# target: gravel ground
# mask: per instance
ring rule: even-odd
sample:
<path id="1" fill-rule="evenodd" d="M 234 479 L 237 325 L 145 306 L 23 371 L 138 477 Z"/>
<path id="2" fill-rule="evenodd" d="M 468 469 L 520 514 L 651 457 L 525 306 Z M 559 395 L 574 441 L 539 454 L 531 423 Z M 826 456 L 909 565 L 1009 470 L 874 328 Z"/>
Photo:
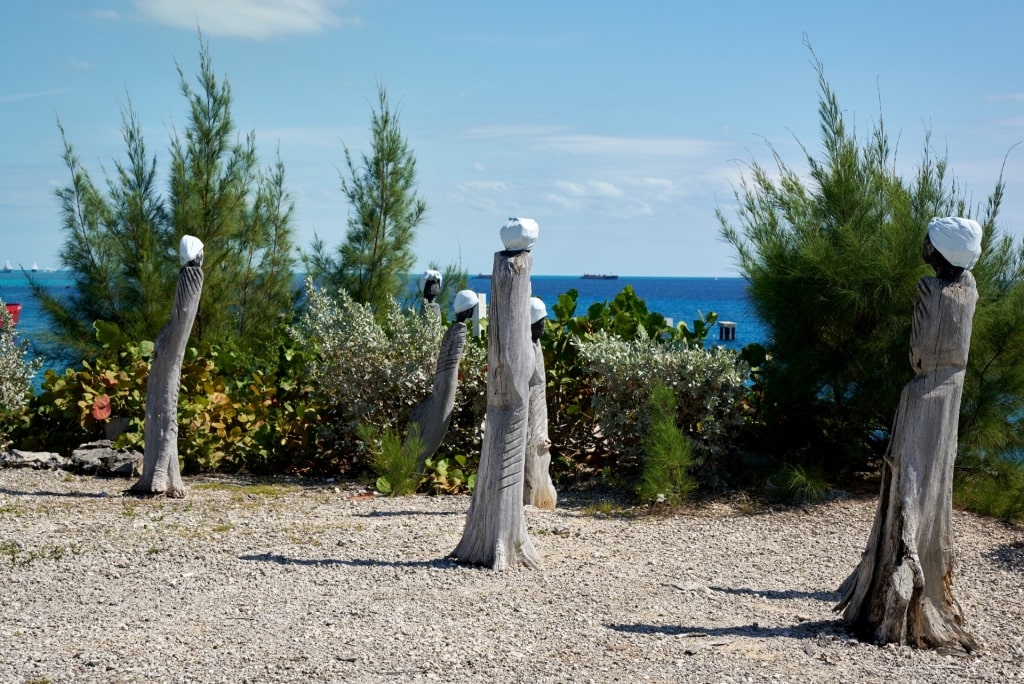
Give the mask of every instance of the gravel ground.
<path id="1" fill-rule="evenodd" d="M 130 482 L 45 471 L 1 469 L 0 480 L 0 682 L 614 682 L 909 682 L 1024 682 L 1024 529 L 958 512 L 954 521 L 960 564 L 955 592 L 984 651 L 977 657 L 962 657 L 861 643 L 847 634 L 833 608 L 839 586 L 863 550 L 874 511 L 874 500 L 843 497 L 807 509 L 763 510 L 738 502 L 710 504 L 670 517 L 634 516 L 592 495 L 565 495 L 554 513 L 527 509 L 528 523 L 543 569 L 499 572 L 457 565 L 445 558 L 461 538 L 468 497 L 373 498 L 349 484 L 279 482 L 258 488 L 254 479 L 192 479 L 186 500 L 142 500 L 121 495 Z"/>

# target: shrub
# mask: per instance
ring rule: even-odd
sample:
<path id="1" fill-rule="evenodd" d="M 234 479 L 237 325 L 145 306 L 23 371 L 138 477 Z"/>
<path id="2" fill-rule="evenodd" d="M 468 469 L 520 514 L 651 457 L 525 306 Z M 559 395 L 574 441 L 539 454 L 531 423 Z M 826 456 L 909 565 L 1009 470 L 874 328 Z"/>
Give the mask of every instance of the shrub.
<path id="1" fill-rule="evenodd" d="M 701 348 L 718 315 L 712 312 L 694 319 L 692 331 L 684 322 L 670 327 L 662 314 L 649 311 L 645 301 L 628 285 L 610 301 L 593 303 L 583 315 L 577 315 L 578 290 L 572 289 L 559 296 L 552 308 L 555 317 L 548 319 L 543 340 L 547 377 L 547 395 L 550 433 L 557 436 L 551 448 L 553 469 L 561 471 L 563 478 L 584 478 L 607 468 L 615 458 L 596 423 L 592 403 L 594 388 L 580 356 L 578 341 L 589 341 L 601 334 L 614 335 L 624 340 L 645 339 L 654 343 Z"/>
<path id="2" fill-rule="evenodd" d="M 40 365 L 40 360 L 26 358 L 28 343 L 17 339 L 12 318 L 5 305 L 0 300 L 0 449 L 6 448 L 9 442 L 9 435 L 14 426 L 23 419 L 32 388 L 31 382 Z"/>
<path id="3" fill-rule="evenodd" d="M 683 502 L 696 486 L 696 481 L 687 473 L 692 464 L 692 442 L 676 426 L 676 402 L 671 390 L 661 382 L 655 382 L 649 402 L 650 425 L 643 443 L 644 456 L 641 474 L 635 490 L 637 498 L 642 502 L 653 504 L 658 503 L 677 505 Z"/>
<path id="4" fill-rule="evenodd" d="M 368 305 L 357 303 L 343 290 L 333 297 L 307 283 L 307 308 L 292 332 L 295 338 L 316 350 L 307 370 L 327 419 L 321 439 L 339 451 L 358 454 L 364 453 L 364 442 L 359 436 L 359 424 L 366 424 L 381 432 L 390 429 L 404 433 L 413 407 L 430 395 L 443 329 L 440 320 L 409 310 L 401 310 L 392 299 L 384 312 L 374 312 Z M 479 450 L 481 422 L 486 409 L 486 350 L 480 340 L 470 338 L 464 352 L 452 421 L 443 448 L 453 453 L 474 453 Z"/>
<path id="5" fill-rule="evenodd" d="M 392 496 L 405 496 L 415 493 L 421 480 L 418 471 L 418 457 L 422 444 L 417 427 L 413 425 L 404 438 L 402 432 L 391 428 L 386 428 L 379 432 L 372 426 L 361 424 L 357 430 L 360 439 L 365 443 L 370 454 L 369 464 L 378 477 L 376 481 L 376 487 L 379 492 Z"/>
<path id="6" fill-rule="evenodd" d="M 616 455 L 616 461 L 612 466 L 617 476 L 631 479 L 642 459 L 644 438 L 650 431 L 652 416 L 646 409 L 655 384 L 662 382 L 670 389 L 677 403 L 676 424 L 694 440 L 695 475 L 703 485 L 717 488 L 727 483 L 726 458 L 732 433 L 744 423 L 744 415 L 741 400 L 745 397 L 748 368 L 735 352 L 722 348 L 704 349 L 677 342 L 659 344 L 643 338 L 627 340 L 602 334 L 589 341 L 579 341 L 579 354 L 595 390 L 591 400 L 596 420 Z"/>
<path id="7" fill-rule="evenodd" d="M 963 463 L 957 465 L 953 494 L 954 504 L 981 514 L 1011 520 L 1024 520 L 1024 463 L 1021 452 L 1013 452 L 1006 457 L 986 458 L 968 456 Z"/>
<path id="8" fill-rule="evenodd" d="M 189 347 L 183 360 L 178 408 L 178 450 L 185 472 L 215 470 L 247 470 L 257 472 L 308 469 L 315 450 L 312 427 L 319 422 L 318 409 L 311 404 L 311 387 L 300 379 L 307 363 L 302 352 L 282 347 L 275 367 L 252 368 L 240 364 L 238 355 L 211 347 L 204 353 Z M 66 453 L 83 442 L 103 437 L 112 421 L 122 422 L 124 430 L 117 438 L 116 447 L 142 449 L 144 445 L 145 397 L 153 345 L 146 341 L 136 344 L 123 337 L 114 325 L 97 323 L 97 341 L 109 352 L 91 363 L 84 360 L 78 368 L 68 368 L 60 374 L 47 370 L 40 392 L 31 402 L 31 418 L 19 439 L 27 447 L 55 449 Z"/>

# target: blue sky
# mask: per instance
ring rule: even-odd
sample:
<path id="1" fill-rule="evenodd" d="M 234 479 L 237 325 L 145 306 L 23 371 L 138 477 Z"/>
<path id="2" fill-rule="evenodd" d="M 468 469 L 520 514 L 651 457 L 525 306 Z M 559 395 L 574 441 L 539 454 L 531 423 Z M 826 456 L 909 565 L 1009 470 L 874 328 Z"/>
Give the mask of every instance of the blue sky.
<path id="1" fill-rule="evenodd" d="M 307 249 L 315 232 L 333 247 L 343 239 L 348 208 L 338 186 L 346 145 L 356 154 L 367 150 L 370 117 L 379 81 L 400 109 L 400 125 L 417 158 L 420 192 L 430 209 L 417 237 L 418 268 L 459 261 L 472 273 L 490 270 L 500 227 L 510 215 L 533 217 L 541 224 L 533 265 L 535 274 L 619 273 L 625 275 L 736 276 L 733 250 L 720 239 L 716 208 L 733 217 L 733 191 L 751 159 L 772 166 L 768 142 L 797 170 L 805 167 L 800 145 L 818 154 L 818 85 L 804 37 L 811 41 L 850 124 L 866 135 L 881 114 L 898 150 L 897 167 L 908 177 L 923 155 L 925 131 L 977 205 L 989 196 L 1012 146 L 1024 138 L 1024 48 L 1019 33 L 1024 13 L 1015 3 L 978 0 L 970 5 L 950 2 L 710 2 L 529 0 L 490 4 L 475 0 L 6 0 L 0 9 L 5 35 L 0 52 L 0 262 L 56 268 L 63 237 L 55 189 L 67 183 L 56 118 L 97 182 L 123 153 L 120 112 L 130 100 L 143 126 L 147 147 L 165 170 L 171 131 L 186 125 L 186 103 L 180 92 L 176 62 L 194 84 L 201 27 L 217 74 L 230 82 L 239 135 L 252 131 L 266 164 L 280 151 L 295 204 L 294 223 L 299 245 Z M 1024 234 L 1024 144 L 1009 153 L 1004 172 L 1008 187 L 1000 226 L 1015 237 Z"/>

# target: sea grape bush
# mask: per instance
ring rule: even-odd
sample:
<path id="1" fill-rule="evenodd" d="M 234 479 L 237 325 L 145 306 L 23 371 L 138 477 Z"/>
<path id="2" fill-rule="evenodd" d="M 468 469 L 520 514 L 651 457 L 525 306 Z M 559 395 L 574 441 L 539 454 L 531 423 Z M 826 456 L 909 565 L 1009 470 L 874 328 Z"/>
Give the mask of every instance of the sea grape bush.
<path id="1" fill-rule="evenodd" d="M 8 442 L 10 429 L 22 419 L 25 407 L 31 395 L 31 382 L 40 365 L 39 360 L 26 358 L 28 341 L 18 341 L 12 318 L 1 300 L 0 302 L 0 448 L 5 448 Z"/>
<path id="2" fill-rule="evenodd" d="M 564 480 L 585 480 L 600 472 L 616 468 L 617 456 L 607 438 L 604 426 L 599 424 L 592 404 L 597 387 L 580 356 L 579 343 L 589 341 L 600 335 L 613 336 L 622 340 L 644 339 L 655 345 L 668 344 L 683 348 L 701 349 L 718 315 L 713 312 L 694 319 L 692 329 L 683 323 L 671 327 L 661 314 L 649 311 L 646 303 L 628 284 L 612 301 L 593 303 L 583 315 L 577 315 L 578 291 L 573 288 L 561 295 L 551 309 L 554 315 L 548 319 L 542 340 L 547 376 L 547 393 L 550 433 L 555 436 L 551 447 L 554 472 Z"/>
<path id="3" fill-rule="evenodd" d="M 676 425 L 693 440 L 694 473 L 702 485 L 714 487 L 724 484 L 730 440 L 744 423 L 743 400 L 747 392 L 745 384 L 750 368 L 732 351 L 719 347 L 708 349 L 692 347 L 684 342 L 657 343 L 649 339 L 642 333 L 633 339 L 625 339 L 601 332 L 589 340 L 579 339 L 577 343 L 581 361 L 594 390 L 591 400 L 595 419 L 617 459 L 612 468 L 619 477 L 631 478 L 642 461 L 644 438 L 650 432 L 651 415 L 648 409 L 653 391 L 659 382 L 670 388 L 676 402 Z"/>
<path id="4" fill-rule="evenodd" d="M 183 361 L 178 410 L 178 448 L 184 471 L 247 470 L 254 472 L 281 472 L 307 469 L 317 450 L 313 442 L 314 428 L 320 419 L 310 400 L 311 387 L 301 379 L 306 363 L 303 351 L 281 348 L 276 366 L 256 369 L 240 365 L 238 355 L 211 346 L 203 353 L 189 347 Z M 68 452 L 82 443 L 105 437 L 110 425 L 120 423 L 115 447 L 144 449 L 145 399 L 153 342 L 130 343 L 112 324 L 97 324 L 97 339 L 110 353 L 57 373 L 47 370 L 40 392 L 30 401 L 30 419 L 21 431 L 19 443 L 25 447 Z"/>

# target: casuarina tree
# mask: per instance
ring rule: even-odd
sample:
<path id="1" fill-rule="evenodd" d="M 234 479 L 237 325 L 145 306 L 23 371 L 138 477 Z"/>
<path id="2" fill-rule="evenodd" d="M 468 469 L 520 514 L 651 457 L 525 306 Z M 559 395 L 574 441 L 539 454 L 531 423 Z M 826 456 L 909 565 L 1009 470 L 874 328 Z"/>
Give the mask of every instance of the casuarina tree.
<path id="1" fill-rule="evenodd" d="M 416 194 L 416 158 L 400 129 L 398 111 L 391 106 L 384 85 L 378 85 L 378 104 L 371 116 L 371 151 L 361 155 L 357 163 L 347 145 L 344 149 L 347 172 L 341 179 L 341 189 L 350 205 L 346 237 L 333 254 L 318 235 L 305 259 L 307 271 L 317 284 L 331 291 L 345 289 L 356 302 L 369 304 L 377 311 L 383 310 L 388 299 L 401 300 L 415 261 L 413 246 L 417 228 L 426 216 L 426 202 Z"/>
<path id="2" fill-rule="evenodd" d="M 61 265 L 75 274 L 74 284 L 67 296 L 55 297 L 36 283 L 35 292 L 51 320 L 59 346 L 71 352 L 74 360 L 100 352 L 91 327 L 97 321 L 113 322 L 132 340 L 154 339 L 164 322 L 177 276 L 172 258 L 183 235 L 194 235 L 205 243 L 207 276 L 192 335 L 193 340 L 227 345 L 258 356 L 274 343 L 273 331 L 290 321 L 294 295 L 292 285 L 296 254 L 291 223 L 292 202 L 285 186 L 284 168 L 279 159 L 271 169 L 260 168 L 253 132 L 238 140 L 231 112 L 232 99 L 229 83 L 217 81 L 206 43 L 200 43 L 198 85 L 190 84 L 180 66 L 181 90 L 189 104 L 186 128 L 172 135 L 168 193 L 160 192 L 157 158 L 148 153 L 138 118 L 130 103 L 122 113 L 126 158 L 114 162 L 115 173 L 106 179 L 106 193 L 95 183 L 67 138 L 63 125 L 58 123 L 64 142 L 64 159 L 72 179 L 56 192 L 61 204 L 65 240 L 60 255 Z"/>
<path id="3" fill-rule="evenodd" d="M 841 108 L 818 63 L 817 70 L 821 94 L 819 105 L 822 157 L 807 155 L 808 174 L 802 176 L 775 153 L 776 171 L 752 162 L 749 176 L 736 191 L 738 227 L 718 211 L 724 238 L 734 246 L 752 305 L 767 329 L 769 360 L 764 369 L 764 399 L 760 408 L 763 428 L 757 443 L 784 460 L 824 466 L 826 472 L 860 471 L 881 457 L 887 447 L 892 416 L 902 387 L 910 376 L 905 353 L 917 283 L 927 270 L 919 257 L 924 228 L 933 216 L 970 216 L 965 194 L 948 173 L 945 159 L 936 159 L 927 148 L 911 180 L 897 176 L 894 155 L 881 119 L 865 144 L 847 127 Z M 991 285 L 1005 279 L 1006 270 L 984 258 L 975 271 L 982 296 L 978 313 L 1004 299 L 1017 285 L 1008 282 L 1002 293 Z M 971 355 L 971 365 L 988 363 L 987 376 L 1005 378 L 1006 364 L 1017 364 L 1006 350 L 987 349 Z M 986 231 L 986 246 L 997 232 L 994 225 L 1002 183 L 979 219 Z M 981 387 L 974 387 L 969 371 L 963 404 L 973 407 Z M 999 426 L 985 403 L 989 435 L 1008 433 L 1010 425 Z M 1000 392 L 1004 400 L 1013 395 L 1004 388 Z"/>

